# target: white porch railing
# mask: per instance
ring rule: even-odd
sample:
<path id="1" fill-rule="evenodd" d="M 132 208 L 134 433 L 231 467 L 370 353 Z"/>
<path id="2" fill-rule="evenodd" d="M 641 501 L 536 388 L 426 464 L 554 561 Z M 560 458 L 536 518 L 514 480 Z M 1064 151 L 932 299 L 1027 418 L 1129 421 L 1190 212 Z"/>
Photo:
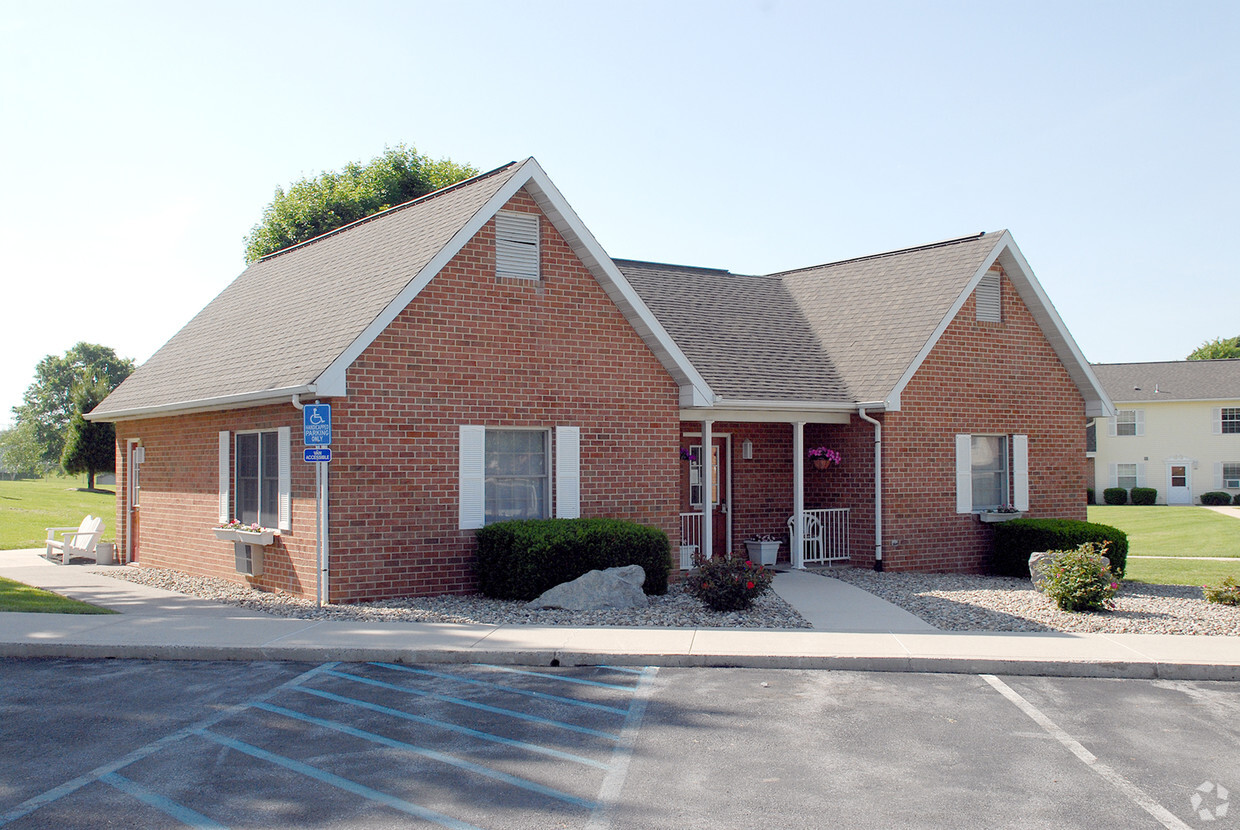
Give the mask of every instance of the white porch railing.
<path id="1" fill-rule="evenodd" d="M 849 560 L 849 508 L 824 509 L 804 510 L 803 562 L 806 565 Z M 790 516 L 787 523 L 790 533 L 795 519 Z"/>
<path id="2" fill-rule="evenodd" d="M 680 513 L 680 568 L 686 570 L 694 568 L 693 556 L 701 550 L 702 528 L 703 513 L 699 512 Z"/>

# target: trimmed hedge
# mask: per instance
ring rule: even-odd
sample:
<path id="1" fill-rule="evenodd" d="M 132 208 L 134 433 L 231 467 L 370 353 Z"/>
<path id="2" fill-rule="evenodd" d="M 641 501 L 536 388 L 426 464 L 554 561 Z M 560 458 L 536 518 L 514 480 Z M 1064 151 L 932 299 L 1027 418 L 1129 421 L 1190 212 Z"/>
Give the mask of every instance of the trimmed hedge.
<path id="1" fill-rule="evenodd" d="M 477 531 L 479 546 L 476 565 L 480 588 L 485 595 L 501 599 L 532 600 L 556 585 L 575 579 L 592 570 L 635 564 L 642 566 L 646 575 L 643 590 L 648 594 L 666 594 L 671 561 L 669 539 L 663 531 L 624 520 L 593 519 L 516 520 L 491 524 Z"/>
<path id="2" fill-rule="evenodd" d="M 1122 505 L 1127 503 L 1128 499 L 1128 492 L 1125 488 L 1116 487 L 1112 488 L 1107 488 L 1103 490 L 1104 503 L 1108 505 Z"/>
<path id="3" fill-rule="evenodd" d="M 1018 577 L 1030 577 L 1028 560 L 1031 553 L 1045 551 L 1073 550 L 1086 542 L 1109 543 L 1106 555 L 1110 560 L 1112 573 L 1121 578 L 1125 572 L 1128 543 L 1127 534 L 1111 526 L 1083 521 L 1060 519 L 1017 519 L 993 525 L 994 529 L 991 568 L 995 574 Z"/>
<path id="4" fill-rule="evenodd" d="M 1134 487 L 1130 492 L 1132 504 L 1137 505 L 1147 506 L 1156 504 L 1157 492 L 1157 488 L 1139 487 Z"/>
<path id="5" fill-rule="evenodd" d="M 1212 491 L 1203 493 L 1200 498 L 1202 505 L 1213 506 L 1225 506 L 1231 504 L 1231 498 L 1228 493 L 1220 491 Z"/>

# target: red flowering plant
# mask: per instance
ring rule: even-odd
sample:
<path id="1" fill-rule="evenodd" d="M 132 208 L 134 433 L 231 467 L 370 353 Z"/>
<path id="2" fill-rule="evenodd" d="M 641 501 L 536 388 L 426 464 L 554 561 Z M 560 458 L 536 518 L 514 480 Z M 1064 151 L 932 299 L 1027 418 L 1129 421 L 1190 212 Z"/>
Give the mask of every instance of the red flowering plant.
<path id="1" fill-rule="evenodd" d="M 685 588 L 688 593 L 699 599 L 711 609 L 724 612 L 748 609 L 754 600 L 770 589 L 773 572 L 761 565 L 740 557 L 727 556 L 696 560 L 694 569 L 686 577 Z"/>

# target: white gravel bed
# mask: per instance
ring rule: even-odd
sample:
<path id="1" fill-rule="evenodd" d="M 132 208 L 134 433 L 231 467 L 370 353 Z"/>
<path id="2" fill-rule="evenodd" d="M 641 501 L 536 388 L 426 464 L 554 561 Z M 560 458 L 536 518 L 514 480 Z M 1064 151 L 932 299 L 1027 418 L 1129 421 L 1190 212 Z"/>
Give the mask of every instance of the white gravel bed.
<path id="1" fill-rule="evenodd" d="M 1240 607 L 1205 602 L 1200 587 L 1121 582 L 1114 611 L 1076 613 L 1059 610 L 1051 600 L 1036 591 L 1028 579 L 971 575 L 874 572 L 866 569 L 840 568 L 820 573 L 838 578 L 903 608 L 940 629 L 952 631 L 1067 632 L 1221 635 L 1240 636 Z"/>
<path id="2" fill-rule="evenodd" d="M 449 595 L 402 598 L 355 604 L 332 604 L 319 609 L 312 600 L 260 591 L 224 579 L 190 575 L 164 568 L 105 568 L 93 572 L 230 605 L 288 618 L 412 622 L 597 626 L 789 629 L 807 629 L 811 627 L 793 608 L 772 592 L 765 593 L 748 611 L 725 613 L 712 611 L 674 584 L 665 596 L 651 596 L 648 608 L 604 611 L 533 610 L 520 601 L 497 600 L 478 595 Z"/>

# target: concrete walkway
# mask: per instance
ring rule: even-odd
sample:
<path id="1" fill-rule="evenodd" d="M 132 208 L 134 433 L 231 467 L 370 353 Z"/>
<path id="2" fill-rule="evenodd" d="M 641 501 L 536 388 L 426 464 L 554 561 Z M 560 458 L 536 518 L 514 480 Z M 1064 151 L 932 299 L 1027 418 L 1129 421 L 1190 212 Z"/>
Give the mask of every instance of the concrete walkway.
<path id="1" fill-rule="evenodd" d="M 839 581 L 801 572 L 777 575 L 776 590 L 816 627 L 814 631 L 794 630 L 583 627 L 296 620 L 225 606 L 88 572 L 86 566 L 49 564 L 34 551 L 0 551 L 0 575 L 122 612 L 114 615 L 0 613 L 0 657 L 43 657 L 339 661 L 379 661 L 413 663 L 484 662 L 514 665 L 592 665 L 724 666 L 1214 680 L 1240 680 L 1240 637 L 1108 634 L 941 632 L 890 604 Z"/>

